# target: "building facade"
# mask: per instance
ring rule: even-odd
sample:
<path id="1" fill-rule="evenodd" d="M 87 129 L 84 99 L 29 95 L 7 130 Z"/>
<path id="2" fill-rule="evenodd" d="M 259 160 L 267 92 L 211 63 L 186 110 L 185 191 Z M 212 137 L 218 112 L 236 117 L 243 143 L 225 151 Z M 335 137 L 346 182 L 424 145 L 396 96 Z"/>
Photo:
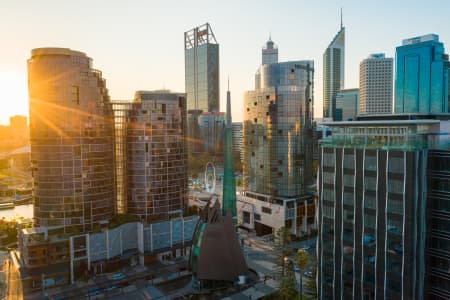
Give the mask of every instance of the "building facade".
<path id="1" fill-rule="evenodd" d="M 355 120 L 356 116 L 358 113 L 358 105 L 359 101 L 360 93 L 359 89 L 346 89 L 344 90 L 340 90 L 336 95 L 336 110 L 335 121 L 346 121 Z"/>
<path id="2" fill-rule="evenodd" d="M 235 154 L 239 154 L 239 156 L 242 163 L 242 158 L 243 150 L 242 152 L 243 127 L 243 123 L 241 122 L 234 122 L 232 123 L 233 141 L 233 151 Z"/>
<path id="3" fill-rule="evenodd" d="M 402 46 L 396 47 L 396 69 L 395 92 L 395 113 L 446 113 L 450 112 L 449 108 L 450 96 L 449 97 L 450 65 L 448 55 L 444 53 L 444 45 L 439 40 L 438 35 L 431 34 L 403 40 Z"/>
<path id="4" fill-rule="evenodd" d="M 126 147 L 127 155 L 127 208 L 128 214 L 133 215 L 143 222 L 150 222 L 159 219 L 167 219 L 174 216 L 182 215 L 187 196 L 187 163 L 186 120 L 186 94 L 174 93 L 167 91 L 137 91 L 129 115 L 127 125 L 127 143 Z"/>
<path id="5" fill-rule="evenodd" d="M 319 179 L 318 289 L 318 299 L 447 299 L 450 295 L 448 288 L 450 281 L 447 275 L 450 239 L 450 232 L 443 227 L 450 219 L 443 205 L 448 199 L 449 186 L 446 171 L 442 172 L 436 164 L 448 165 L 448 156 L 450 152 L 450 121 L 438 119 L 432 116 L 421 118 L 417 116 L 392 116 L 382 119 L 375 118 L 350 122 L 328 123 L 332 130 L 332 135 L 322 140 L 320 150 Z"/>
<path id="6" fill-rule="evenodd" d="M 367 58 L 360 62 L 359 69 L 359 83 L 360 89 L 359 114 L 377 114 L 392 113 L 392 107 L 393 99 L 392 95 L 393 91 L 393 58 L 386 58 L 384 53 L 372 54 Z"/>
<path id="7" fill-rule="evenodd" d="M 81 276 L 111 273 L 122 267 L 139 264 L 142 266 L 169 256 L 176 258 L 189 255 L 194 231 L 199 218 L 196 216 L 184 217 L 148 224 L 137 222 L 129 222 L 106 228 L 100 232 L 79 234 L 70 236 L 53 234 L 49 228 L 45 227 L 34 228 L 29 224 L 19 224 L 18 241 L 21 250 L 20 254 L 16 251 L 11 251 L 11 257 L 19 272 L 24 292 L 30 292 L 45 291 L 51 299 L 67 298 L 69 293 L 73 299 L 84 299 L 92 290 L 92 286 L 81 287 L 76 284 L 62 289 L 53 289 L 62 285 L 74 284 Z M 182 275 L 188 275 L 186 271 L 179 270 Z M 101 293 L 107 294 L 103 289 Z"/>
<path id="8" fill-rule="evenodd" d="M 290 62 L 263 64 L 259 69 L 256 75 L 255 90 L 246 92 L 244 96 L 243 149 L 243 178 L 245 195 L 258 199 L 261 206 L 265 200 L 270 202 L 277 198 L 284 203 L 284 198 L 294 206 L 301 205 L 301 197 L 305 192 L 305 187 L 313 182 L 312 167 L 312 123 L 313 99 L 314 61 L 293 61 Z M 296 223 L 297 219 L 294 215 L 288 223 L 293 233 L 297 233 L 300 225 Z M 282 221 L 275 229 L 287 225 Z"/>
<path id="9" fill-rule="evenodd" d="M 275 44 L 271 39 L 271 37 L 269 37 L 269 39 L 264 46 L 262 50 L 262 63 L 263 65 L 267 64 L 278 63 L 278 48 Z"/>
<path id="10" fill-rule="evenodd" d="M 219 154 L 219 155 L 224 153 L 225 128 L 226 126 L 226 114 L 223 112 L 203 112 L 198 118 L 198 123 L 201 140 L 203 147 L 202 152 L 206 152 L 212 154 L 212 155 Z"/>
<path id="11" fill-rule="evenodd" d="M 216 112 L 220 111 L 219 69 L 219 45 L 216 40 L 210 25 L 207 23 L 184 33 L 185 55 L 185 90 L 187 94 L 187 110 L 201 110 L 204 112 Z"/>
<path id="12" fill-rule="evenodd" d="M 127 130 L 127 123 L 129 111 L 131 110 L 132 105 L 132 101 L 126 100 L 112 100 L 112 107 L 114 115 L 115 139 L 115 174 L 117 194 L 117 203 L 116 205 L 118 214 L 126 214 L 127 210 L 127 177 L 126 173 L 127 157 L 127 136 L 126 138 Z"/>
<path id="13" fill-rule="evenodd" d="M 26 139 L 28 138 L 29 132 L 29 127 L 27 123 L 27 116 L 16 115 L 10 117 L 10 126 L 11 133 L 13 136 L 13 138 Z"/>
<path id="14" fill-rule="evenodd" d="M 32 173 L 33 177 L 34 218 L 36 226 L 58 226 L 65 232 L 90 232 L 109 222 L 115 210 L 116 191 L 114 177 L 114 129 L 113 115 L 107 88 L 101 72 L 92 68 L 92 60 L 83 53 L 63 48 L 39 48 L 32 50 L 31 57 L 28 61 L 29 98 L 30 112 L 30 134 Z"/>
<path id="15" fill-rule="evenodd" d="M 338 91 L 344 89 L 345 61 L 345 28 L 341 23 L 341 28 L 324 52 L 323 57 L 323 118 L 334 120 L 336 112 L 336 95 Z"/>

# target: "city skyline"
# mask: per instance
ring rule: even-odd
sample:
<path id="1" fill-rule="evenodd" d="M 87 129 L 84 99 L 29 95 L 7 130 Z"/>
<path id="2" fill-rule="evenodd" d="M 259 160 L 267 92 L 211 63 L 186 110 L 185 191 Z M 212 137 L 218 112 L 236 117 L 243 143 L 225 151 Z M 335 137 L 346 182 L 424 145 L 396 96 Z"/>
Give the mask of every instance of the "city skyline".
<path id="1" fill-rule="evenodd" d="M 251 89 L 255 72 L 260 59 L 259 54 L 264 43 L 270 35 L 281 51 L 280 61 L 289 61 L 300 57 L 314 60 L 316 69 L 315 92 L 315 118 L 322 116 L 322 54 L 340 26 L 340 7 L 343 7 L 343 21 L 346 31 L 345 88 L 358 88 L 358 63 L 371 53 L 382 52 L 389 57 L 394 57 L 395 47 L 400 45 L 403 39 L 436 32 L 444 44 L 450 42 L 450 30 L 446 28 L 445 7 L 450 8 L 450 3 L 440 2 L 438 10 L 425 16 L 426 4 L 401 1 L 395 3 L 371 5 L 350 1 L 338 1 L 334 3 L 301 3 L 287 2 L 282 6 L 272 3 L 261 5 L 257 2 L 239 3 L 241 8 L 238 13 L 233 5 L 219 4 L 212 6 L 202 1 L 194 5 L 179 5 L 175 7 L 169 3 L 151 3 L 135 2 L 129 5 L 99 1 L 93 4 L 81 1 L 77 7 L 53 1 L 45 1 L 38 3 L 17 2 L 3 3 L 0 15 L 5 24 L 0 31 L 6 42 L 0 62 L 0 85 L 5 101 L 9 102 L 0 116 L 0 124 L 7 124 L 9 116 L 17 114 L 28 115 L 26 60 L 32 48 L 41 47 L 63 47 L 85 52 L 95 59 L 95 67 L 103 71 L 112 99 L 131 99 L 135 90 L 168 88 L 176 92 L 184 92 L 184 68 L 183 45 L 179 42 L 184 32 L 197 25 L 208 21 L 214 28 L 214 32 L 221 45 L 221 73 L 220 77 L 221 87 L 225 86 L 227 76 L 231 76 L 231 89 L 234 95 L 232 110 L 235 121 L 242 121 L 243 92 Z M 221 111 L 225 110 L 225 92 L 219 94 L 222 100 Z M 83 16 L 83 22 L 77 22 L 79 14 Z M 228 22 L 232 15 L 233 23 Z M 291 38 L 294 31 L 296 38 Z"/>

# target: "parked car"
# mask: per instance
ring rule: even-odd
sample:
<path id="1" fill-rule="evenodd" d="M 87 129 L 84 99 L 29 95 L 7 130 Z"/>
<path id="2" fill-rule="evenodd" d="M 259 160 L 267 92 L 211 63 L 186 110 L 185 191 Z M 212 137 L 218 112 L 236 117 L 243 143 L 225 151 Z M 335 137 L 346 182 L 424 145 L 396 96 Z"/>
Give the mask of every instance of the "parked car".
<path id="1" fill-rule="evenodd" d="M 312 272 L 310 271 L 305 271 L 303 274 L 307 277 L 312 278 L 313 276 Z"/>
<path id="2" fill-rule="evenodd" d="M 125 275 L 121 273 L 117 273 L 113 274 L 110 278 L 112 280 L 117 280 L 125 278 Z"/>
<path id="3" fill-rule="evenodd" d="M 89 297 L 97 295 L 101 294 L 100 293 L 100 289 L 98 288 L 93 288 L 89 290 L 87 295 L 85 296 Z"/>
<path id="4" fill-rule="evenodd" d="M 112 285 L 112 286 L 105 288 L 104 291 L 109 292 L 114 290 L 118 288 L 117 287 L 116 285 Z"/>

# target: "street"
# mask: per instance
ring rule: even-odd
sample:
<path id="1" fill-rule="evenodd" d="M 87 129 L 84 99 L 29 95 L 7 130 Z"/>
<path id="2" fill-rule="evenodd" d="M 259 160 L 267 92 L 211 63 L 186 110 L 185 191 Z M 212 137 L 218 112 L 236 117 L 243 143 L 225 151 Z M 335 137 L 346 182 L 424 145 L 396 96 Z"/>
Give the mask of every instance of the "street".
<path id="1" fill-rule="evenodd" d="M 0 263 L 2 267 L 1 276 L 2 281 L 1 288 L 1 299 L 14 300 L 23 300 L 22 286 L 20 278 L 17 270 L 14 265 L 11 261 L 9 257 L 9 253 L 1 253 Z"/>
<path id="2" fill-rule="evenodd" d="M 253 234 L 249 234 L 245 231 L 240 231 L 240 235 L 244 240 L 245 245 L 244 252 L 249 267 L 258 273 L 259 277 L 263 279 L 266 285 L 273 288 L 277 289 L 277 283 L 272 278 L 274 277 L 275 259 L 273 252 L 273 242 L 270 242 L 265 239 L 258 237 Z M 316 264 L 316 257 L 315 248 L 311 248 L 307 251 L 310 257 L 310 261 L 307 268 L 302 270 L 302 274 L 306 271 L 311 271 L 313 266 Z M 316 238 L 314 237 L 308 240 L 296 242 L 292 242 L 293 249 L 301 248 L 307 245 L 314 245 Z M 304 275 L 302 283 L 304 296 L 308 291 L 307 283 L 310 278 Z M 297 287 L 300 280 L 300 272 L 295 272 Z M 291 257 L 291 259 L 295 259 L 295 252 Z"/>

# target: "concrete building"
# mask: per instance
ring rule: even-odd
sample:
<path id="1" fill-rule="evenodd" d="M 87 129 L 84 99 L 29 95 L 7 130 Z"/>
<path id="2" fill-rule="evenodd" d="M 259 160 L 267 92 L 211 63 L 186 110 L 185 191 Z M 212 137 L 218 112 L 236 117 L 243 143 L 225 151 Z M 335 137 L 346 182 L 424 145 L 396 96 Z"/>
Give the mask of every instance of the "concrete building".
<path id="1" fill-rule="evenodd" d="M 40 291 L 63 285 L 72 284 L 82 276 L 92 277 L 97 274 L 112 272 L 122 267 L 139 264 L 143 266 L 164 256 L 169 256 L 175 258 L 189 255 L 194 231 L 198 219 L 197 215 L 184 218 L 177 218 L 150 224 L 145 224 L 138 222 L 128 222 L 111 227 L 95 233 L 88 233 L 69 236 L 60 234 L 48 227 L 32 227 L 32 224 L 19 224 L 18 239 L 20 252 L 16 251 L 11 252 L 11 258 L 19 271 L 24 293 Z M 86 286 L 78 288 L 71 296 L 83 300 L 93 287 Z M 53 299 L 67 297 L 62 291 L 60 295 L 55 295 Z"/>
<path id="2" fill-rule="evenodd" d="M 338 91 L 344 89 L 345 61 L 345 27 L 343 27 L 341 20 L 341 27 L 339 31 L 326 49 L 323 55 L 323 118 L 335 120 L 336 111 L 336 95 Z"/>
<path id="3" fill-rule="evenodd" d="M 133 215 L 143 222 L 150 222 L 159 219 L 166 219 L 170 217 L 182 215 L 187 195 L 187 153 L 186 130 L 186 94 L 174 93 L 165 90 L 161 91 L 137 91 L 128 117 L 127 128 L 127 164 L 126 168 L 127 178 L 127 213 Z"/>
<path id="4" fill-rule="evenodd" d="M 313 101 L 314 61 L 295 61 L 279 63 L 271 59 L 269 64 L 262 64 L 256 74 L 255 90 L 246 92 L 244 96 L 243 149 L 243 170 L 244 192 L 238 204 L 239 218 L 243 219 L 243 226 L 256 229 L 258 234 L 268 234 L 281 227 L 285 226 L 289 228 L 293 234 L 301 234 L 308 231 L 306 217 L 297 214 L 305 204 L 305 195 L 307 186 L 313 183 L 313 168 L 312 121 Z M 279 219 L 272 214 L 279 214 L 281 210 L 267 209 L 275 204 L 285 209 L 291 209 L 289 214 L 281 214 Z M 268 218 L 260 218 L 253 213 L 260 210 L 266 214 Z M 268 48 L 273 43 L 270 39 L 263 51 Z M 313 202 L 311 196 L 308 201 Z"/>
<path id="5" fill-rule="evenodd" d="M 367 58 L 360 62 L 359 69 L 359 83 L 360 89 L 359 114 L 375 114 L 392 113 L 392 105 L 393 99 L 392 95 L 393 91 L 393 58 L 386 58 L 384 53 L 380 53 L 378 54 L 372 54 Z"/>
<path id="6" fill-rule="evenodd" d="M 262 63 L 263 65 L 267 64 L 278 63 L 278 48 L 275 44 L 271 39 L 271 37 L 269 37 L 269 39 L 263 47 L 262 52 Z"/>
<path id="7" fill-rule="evenodd" d="M 448 55 L 444 53 L 444 47 L 443 43 L 439 41 L 438 35 L 431 34 L 403 40 L 402 46 L 396 47 L 396 69 L 395 92 L 395 113 L 450 113 L 449 105 L 450 99 L 449 89 L 450 81 L 450 64 Z"/>
<path id="8" fill-rule="evenodd" d="M 10 128 L 13 138 L 26 139 L 30 138 L 29 137 L 29 127 L 27 123 L 27 116 L 16 115 L 10 117 Z"/>
<path id="9" fill-rule="evenodd" d="M 114 178 L 114 129 L 113 115 L 107 88 L 101 72 L 92 68 L 92 60 L 83 53 L 64 48 L 40 48 L 32 50 L 28 64 L 31 158 L 33 180 L 34 218 L 36 226 L 58 226 L 64 232 L 87 232 L 98 229 L 109 221 L 115 210 L 116 192 Z"/>
<path id="10" fill-rule="evenodd" d="M 332 135 L 322 140 L 320 152 L 319 183 L 318 294 L 318 299 L 448 299 L 450 295 L 448 288 L 450 281 L 447 275 L 450 239 L 448 228 L 444 229 L 450 218 L 443 203 L 448 200 L 450 185 L 448 181 L 450 156 L 450 121 L 436 116 L 402 115 L 388 115 L 384 117 L 372 117 L 351 122 L 339 122 L 325 124 L 332 128 Z"/>
<path id="11" fill-rule="evenodd" d="M 358 106 L 360 93 L 359 89 L 346 89 L 344 90 L 340 90 L 336 95 L 336 110 L 335 121 L 347 121 L 355 119 L 358 112 Z"/>
<path id="12" fill-rule="evenodd" d="M 243 129 L 243 123 L 241 122 L 234 122 L 232 123 L 233 143 L 233 152 L 239 154 L 239 156 L 242 163 L 242 157 L 243 153 L 242 149 Z"/>

